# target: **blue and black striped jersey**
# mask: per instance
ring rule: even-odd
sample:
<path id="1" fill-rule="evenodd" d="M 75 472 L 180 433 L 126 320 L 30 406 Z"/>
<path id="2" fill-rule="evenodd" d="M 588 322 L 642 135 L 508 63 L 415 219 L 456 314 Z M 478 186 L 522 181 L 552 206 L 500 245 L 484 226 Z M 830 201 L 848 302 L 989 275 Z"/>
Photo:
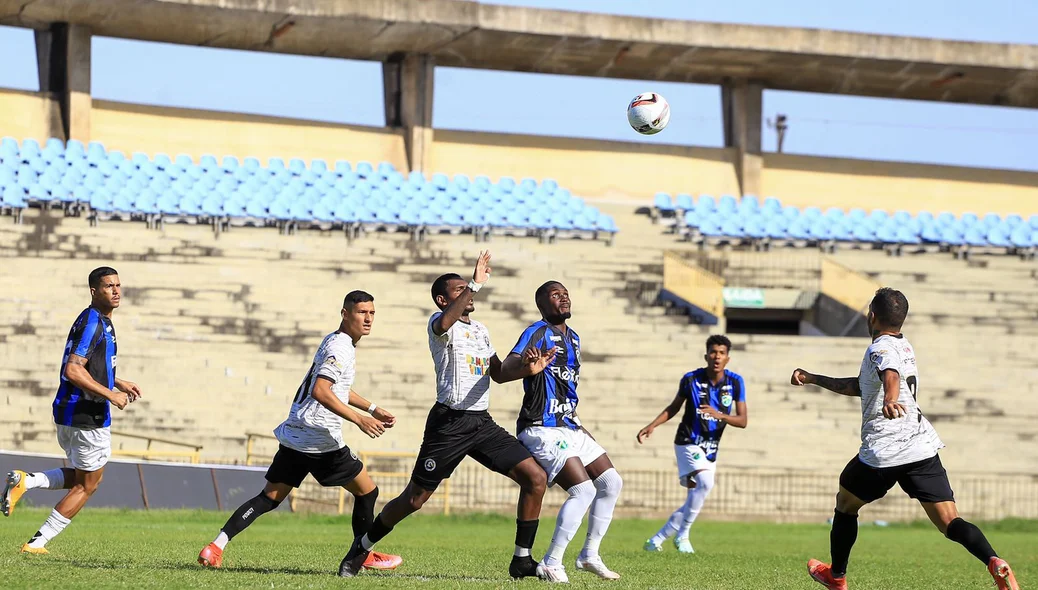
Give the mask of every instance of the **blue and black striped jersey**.
<path id="1" fill-rule="evenodd" d="M 701 447 L 710 461 L 715 461 L 720 440 L 727 423 L 699 413 L 698 408 L 702 405 L 708 405 L 722 413 L 734 415 L 736 402 L 745 402 L 745 381 L 739 374 L 726 370 L 723 379 L 715 386 L 711 383 L 705 367 L 685 374 L 680 383 L 678 393 L 685 401 L 685 411 L 675 437 L 675 445 L 688 445 L 693 444 Z"/>
<path id="2" fill-rule="evenodd" d="M 109 401 L 78 388 L 65 378 L 65 371 L 70 355 L 74 354 L 85 358 L 87 370 L 93 380 L 110 390 L 115 387 L 117 347 L 115 330 L 111 320 L 93 307 L 88 307 L 78 316 L 69 333 L 60 368 L 60 383 L 52 407 L 55 424 L 88 428 L 108 427 L 111 421 Z"/>
<path id="3" fill-rule="evenodd" d="M 510 353 L 521 354 L 533 346 L 545 351 L 555 346 L 559 349 L 552 363 L 542 372 L 523 379 L 524 397 L 517 423 L 517 431 L 521 431 L 530 426 L 563 427 L 578 429 L 578 423 L 574 418 L 578 402 L 577 391 L 580 369 L 580 339 L 576 332 L 567 327 L 564 333 L 545 321 L 541 320 L 527 327 Z"/>

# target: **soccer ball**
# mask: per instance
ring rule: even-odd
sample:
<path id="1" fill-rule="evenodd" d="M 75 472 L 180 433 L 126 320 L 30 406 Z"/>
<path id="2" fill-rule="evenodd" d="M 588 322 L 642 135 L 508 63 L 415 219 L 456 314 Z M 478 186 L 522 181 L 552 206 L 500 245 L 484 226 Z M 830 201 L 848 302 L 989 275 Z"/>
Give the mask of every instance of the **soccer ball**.
<path id="1" fill-rule="evenodd" d="M 652 135 L 660 132 L 669 124 L 670 112 L 669 104 L 663 96 L 654 92 L 648 92 L 637 95 L 630 103 L 627 110 L 628 120 L 632 128 L 639 133 L 645 135 Z"/>

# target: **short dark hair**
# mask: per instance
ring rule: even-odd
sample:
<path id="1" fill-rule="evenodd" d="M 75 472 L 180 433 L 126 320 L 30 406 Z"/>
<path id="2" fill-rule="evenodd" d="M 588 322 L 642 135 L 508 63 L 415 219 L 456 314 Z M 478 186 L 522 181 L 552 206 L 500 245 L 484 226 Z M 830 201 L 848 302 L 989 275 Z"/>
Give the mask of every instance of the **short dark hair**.
<path id="1" fill-rule="evenodd" d="M 100 287 L 102 277 L 113 275 L 118 275 L 118 272 L 113 268 L 105 266 L 101 266 L 91 271 L 88 277 L 88 286 L 95 289 Z"/>
<path id="2" fill-rule="evenodd" d="M 878 289 L 870 305 L 870 309 L 878 322 L 885 326 L 899 329 L 904 323 L 909 311 L 909 303 L 906 297 L 902 292 L 888 287 Z"/>
<path id="3" fill-rule="evenodd" d="M 723 335 L 710 335 L 706 341 L 706 351 L 708 354 L 713 346 L 723 346 L 726 348 L 726 352 L 730 353 L 731 349 L 731 342 L 729 338 Z"/>
<path id="4" fill-rule="evenodd" d="M 448 296 L 447 288 L 448 284 L 451 280 L 465 280 L 462 276 L 456 273 L 448 273 L 440 276 L 434 281 L 431 287 L 431 295 L 435 303 L 437 296 Z"/>
<path id="5" fill-rule="evenodd" d="M 372 295 L 364 291 L 359 290 L 355 290 L 348 293 L 345 297 L 343 303 L 343 309 L 351 309 L 355 304 L 365 302 L 373 302 L 374 298 Z"/>
<path id="6" fill-rule="evenodd" d="M 535 293 L 535 304 L 539 306 L 543 297 L 547 295 L 551 288 L 557 285 L 564 288 L 564 285 L 560 282 L 556 280 L 549 280 L 538 287 Z"/>

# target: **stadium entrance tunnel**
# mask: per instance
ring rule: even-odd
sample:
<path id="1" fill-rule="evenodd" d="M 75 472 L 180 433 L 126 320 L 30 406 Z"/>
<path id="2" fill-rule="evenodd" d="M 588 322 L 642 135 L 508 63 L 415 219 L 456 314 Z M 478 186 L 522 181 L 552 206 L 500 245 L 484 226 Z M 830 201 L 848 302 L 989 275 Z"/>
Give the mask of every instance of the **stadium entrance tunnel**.
<path id="1" fill-rule="evenodd" d="M 860 337 L 868 334 L 865 317 L 861 311 L 850 309 L 824 294 L 786 289 L 725 288 L 724 299 L 725 331 L 730 334 L 754 334 L 820 336 L 839 336 Z"/>

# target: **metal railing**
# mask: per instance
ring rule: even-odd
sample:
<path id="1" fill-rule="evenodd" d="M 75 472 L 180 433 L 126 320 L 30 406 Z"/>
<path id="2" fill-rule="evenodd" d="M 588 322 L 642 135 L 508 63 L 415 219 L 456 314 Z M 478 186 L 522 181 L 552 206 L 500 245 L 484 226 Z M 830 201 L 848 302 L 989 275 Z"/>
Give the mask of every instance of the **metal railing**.
<path id="1" fill-rule="evenodd" d="M 185 461 L 197 465 L 200 461 L 201 452 L 204 446 L 180 441 L 161 438 L 153 436 L 119 431 L 112 431 L 113 436 L 122 437 L 146 441 L 146 449 L 127 449 L 119 448 L 112 451 L 113 456 L 137 458 L 148 460 Z M 152 449 L 153 442 L 176 447 L 192 449 L 191 451 Z"/>

